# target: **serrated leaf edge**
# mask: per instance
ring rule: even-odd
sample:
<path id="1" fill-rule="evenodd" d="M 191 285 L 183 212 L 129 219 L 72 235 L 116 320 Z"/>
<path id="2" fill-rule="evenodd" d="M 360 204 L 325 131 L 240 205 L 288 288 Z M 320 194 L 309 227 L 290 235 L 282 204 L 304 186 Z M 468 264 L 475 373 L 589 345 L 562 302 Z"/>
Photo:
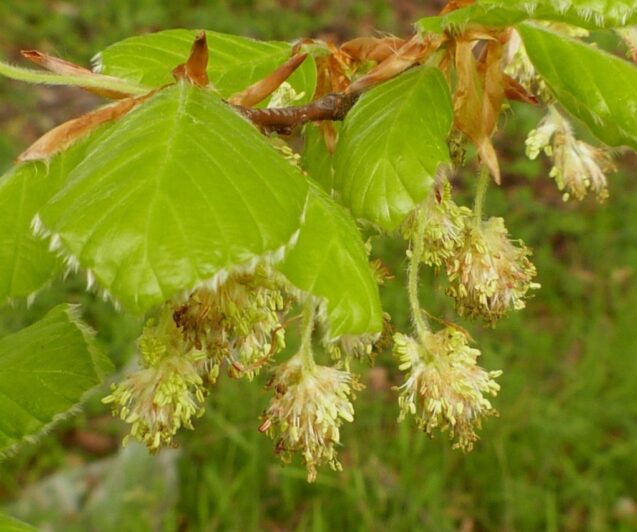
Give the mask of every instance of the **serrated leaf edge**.
<path id="1" fill-rule="evenodd" d="M 178 300 L 185 301 L 192 292 L 200 288 L 205 288 L 215 291 L 220 285 L 224 283 L 231 274 L 238 273 L 250 274 L 255 272 L 258 267 L 263 265 L 273 267 L 284 259 L 288 251 L 296 245 L 304 222 L 309 200 L 309 192 L 306 197 L 299 221 L 299 228 L 293 233 L 288 241 L 279 247 L 260 255 L 255 255 L 247 261 L 233 265 L 230 269 L 221 268 L 210 278 L 196 282 L 191 286 L 169 297 Z M 37 212 L 31 223 L 31 229 L 34 236 L 49 241 L 49 250 L 53 253 L 63 262 L 65 270 L 64 276 L 84 272 L 86 277 L 86 290 L 95 293 L 105 301 L 111 302 L 117 311 L 121 311 L 125 307 L 108 289 L 99 283 L 92 269 L 82 267 L 78 258 L 70 252 L 63 242 L 61 235 L 53 232 L 45 226 L 45 225 Z M 133 299 L 137 303 L 137 294 Z"/>
<path id="2" fill-rule="evenodd" d="M 76 404 L 67 410 L 54 415 L 50 421 L 42 427 L 35 433 L 24 436 L 13 444 L 5 448 L 0 450 L 0 461 L 4 460 L 16 455 L 20 447 L 26 443 L 34 445 L 53 430 L 57 424 L 78 414 L 82 411 L 82 405 L 96 390 L 100 385 L 99 383 L 84 392 Z M 98 355 L 99 349 L 95 343 L 96 331 L 82 320 L 80 310 L 80 305 L 76 304 L 65 304 L 64 313 L 68 316 L 70 323 L 76 327 L 82 335 L 86 343 L 87 349 L 93 361 L 97 377 L 103 381 L 105 375 L 100 375 L 100 371 L 98 366 L 95 361 L 95 355 Z"/>

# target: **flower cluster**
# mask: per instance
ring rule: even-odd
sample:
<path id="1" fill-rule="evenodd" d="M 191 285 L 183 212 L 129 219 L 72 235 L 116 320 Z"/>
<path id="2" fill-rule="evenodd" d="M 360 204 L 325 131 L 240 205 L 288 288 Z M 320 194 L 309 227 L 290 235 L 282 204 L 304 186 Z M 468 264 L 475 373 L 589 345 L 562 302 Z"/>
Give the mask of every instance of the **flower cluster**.
<path id="1" fill-rule="evenodd" d="M 484 222 L 473 217 L 466 228 L 463 244 L 451 260 L 447 261 L 447 272 L 450 285 L 447 291 L 449 295 L 455 299 L 458 313 L 463 316 L 474 317 L 482 316 L 487 322 L 493 323 L 509 310 L 517 310 L 525 307 L 524 298 L 529 290 L 539 288 L 539 284 L 532 282 L 537 270 L 529 259 L 531 252 L 520 240 L 519 245 L 510 240 L 502 218 L 492 217 Z"/>
<path id="2" fill-rule="evenodd" d="M 268 104 L 268 108 L 277 108 L 286 107 L 294 105 L 305 97 L 305 92 L 298 93 L 290 83 L 284 80 L 272 94 L 270 101 Z"/>
<path id="3" fill-rule="evenodd" d="M 203 287 L 194 291 L 185 304 L 165 303 L 158 321 L 149 320 L 138 342 L 141 367 L 112 388 L 112 392 L 102 402 L 112 404 L 114 413 L 131 425 L 131 435 L 146 444 L 153 452 L 163 445 L 168 445 L 180 427 L 192 428 L 192 418 L 202 414 L 204 400 L 209 386 L 217 380 L 222 363 L 228 364 L 230 376 L 252 378 L 286 343 L 280 316 L 285 309 L 282 293 L 277 283 L 270 278 L 264 269 L 252 274 L 235 273 L 214 290 Z"/>
<path id="4" fill-rule="evenodd" d="M 286 307 L 280 286 L 268 275 L 266 270 L 260 269 L 253 274 L 233 274 L 222 285 L 215 289 L 203 287 L 193 292 L 186 304 L 178 308 L 174 314 L 175 320 L 183 332 L 184 337 L 195 346 L 206 351 L 209 357 L 219 365 L 226 360 L 230 364 L 231 375 L 236 377 L 245 376 L 250 379 L 277 353 L 285 347 L 285 333 L 280 318 Z"/>
<path id="5" fill-rule="evenodd" d="M 349 364 L 353 359 L 360 360 L 366 360 L 371 363 L 374 359 L 374 351 L 375 335 L 362 335 L 358 336 L 350 335 L 344 335 L 333 341 L 326 341 L 324 344 L 325 349 L 333 360 L 343 360 L 347 368 Z"/>
<path id="6" fill-rule="evenodd" d="M 327 464 L 334 470 L 341 470 L 341 466 L 337 458 L 336 446 L 340 444 L 340 427 L 344 421 L 353 422 L 354 409 L 351 401 L 352 390 L 361 389 L 354 376 L 349 372 L 330 367 L 315 365 L 304 352 L 299 352 L 286 362 L 277 368 L 270 383 L 275 395 L 264 414 L 264 420 L 259 430 L 277 440 L 276 448 L 284 461 L 289 461 L 291 452 L 300 452 L 308 470 L 308 481 L 315 481 L 318 465 Z"/>
<path id="7" fill-rule="evenodd" d="M 476 429 L 481 428 L 482 418 L 497 415 L 486 395 L 496 396 L 500 386 L 493 380 L 501 375 L 501 371 L 486 371 L 475 363 L 481 351 L 468 346 L 466 335 L 450 326 L 435 333 L 427 332 L 420 341 L 399 333 L 394 335 L 394 354 L 399 360 L 401 370 L 408 372 L 406 381 L 399 389 L 400 421 L 410 414 L 415 416 L 418 426 L 431 436 L 435 429 L 448 430 L 451 439 L 456 439 L 455 447 L 469 452 L 477 438 Z"/>
<path id="8" fill-rule="evenodd" d="M 178 430 L 182 427 L 193 429 L 191 418 L 200 416 L 203 412 L 203 404 L 206 394 L 206 389 L 203 375 L 209 374 L 206 352 L 186 347 L 170 313 L 165 310 L 157 323 L 152 320 L 148 323 L 138 343 L 143 367 L 131 374 L 118 385 L 112 385 L 112 393 L 103 399 L 103 403 L 112 404 L 114 413 L 131 425 L 131 436 L 146 444 L 151 451 L 155 452 L 163 445 L 168 445 Z"/>
<path id="9" fill-rule="evenodd" d="M 594 192 L 600 201 L 605 199 L 608 195 L 606 173 L 615 171 L 615 167 L 611 158 L 606 150 L 594 147 L 575 138 L 571 124 L 555 108 L 551 107 L 536 129 L 530 132 L 526 141 L 526 150 L 528 158 L 535 159 L 541 151 L 553 159 L 553 166 L 549 175 L 554 178 L 560 191 L 564 191 L 564 201 L 568 200 L 571 195 L 580 200 L 584 198 L 589 190 Z"/>
<path id="10" fill-rule="evenodd" d="M 435 187 L 421 206 L 413 211 L 403 224 L 401 228 L 404 238 L 412 240 L 417 237 L 418 226 L 422 228 L 423 250 L 420 260 L 428 265 L 439 267 L 451 258 L 463 241 L 465 222 L 471 215 L 471 210 L 465 207 L 458 206 L 451 197 L 451 187 L 449 182 L 445 180 L 444 184 Z"/>

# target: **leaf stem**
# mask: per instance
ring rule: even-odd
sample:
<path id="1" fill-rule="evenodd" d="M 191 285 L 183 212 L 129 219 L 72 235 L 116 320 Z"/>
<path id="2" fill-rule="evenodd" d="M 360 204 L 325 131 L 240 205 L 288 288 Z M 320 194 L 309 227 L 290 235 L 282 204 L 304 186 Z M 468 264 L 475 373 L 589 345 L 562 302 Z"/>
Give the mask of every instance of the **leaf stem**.
<path id="1" fill-rule="evenodd" d="M 408 278 L 408 296 L 412 317 L 418 337 L 423 340 L 429 330 L 429 326 L 423 316 L 422 310 L 420 306 L 418 294 L 419 276 L 419 268 L 423 252 L 424 230 L 424 217 L 422 212 L 419 208 L 416 212 L 416 225 L 414 233 L 411 240 L 411 247 L 409 255 Z"/>
<path id="2" fill-rule="evenodd" d="M 143 95 L 151 90 L 126 81 L 99 75 L 59 75 L 15 66 L 0 61 L 0 74 L 14 80 L 36 83 L 54 85 L 66 85 L 100 89 L 120 92 L 132 95 Z"/>

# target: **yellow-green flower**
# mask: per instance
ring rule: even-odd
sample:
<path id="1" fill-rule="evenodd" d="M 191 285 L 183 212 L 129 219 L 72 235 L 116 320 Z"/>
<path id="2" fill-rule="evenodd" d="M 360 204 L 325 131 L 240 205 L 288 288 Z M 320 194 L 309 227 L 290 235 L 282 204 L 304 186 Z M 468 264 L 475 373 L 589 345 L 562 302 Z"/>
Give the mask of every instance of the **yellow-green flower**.
<path id="1" fill-rule="evenodd" d="M 539 288 L 539 284 L 531 281 L 536 275 L 536 269 L 529 259 L 531 252 L 520 240 L 517 245 L 510 240 L 502 218 L 493 217 L 488 220 L 481 221 L 474 218 L 467 226 L 463 244 L 447 262 L 447 271 L 449 282 L 448 294 L 456 300 L 456 308 L 460 315 L 470 317 L 483 317 L 486 321 L 493 323 L 509 311 L 524 308 L 526 295 L 529 290 Z"/>
<path id="2" fill-rule="evenodd" d="M 354 410 L 351 400 L 352 388 L 357 389 L 359 385 L 351 373 L 334 368 L 308 363 L 307 357 L 303 353 L 299 353 L 277 368 L 270 384 L 275 394 L 264 415 L 264 420 L 260 429 L 277 441 L 276 448 L 284 460 L 289 460 L 290 453 L 300 453 L 308 469 L 308 481 L 315 481 L 318 465 L 327 464 L 334 470 L 342 469 L 337 457 L 336 446 L 340 445 L 340 427 L 344 421 L 353 422 Z"/>
<path id="3" fill-rule="evenodd" d="M 535 159 L 541 151 L 553 159 L 553 166 L 549 175 L 554 178 L 559 190 L 564 192 L 563 199 L 567 200 L 572 196 L 579 200 L 583 199 L 589 191 L 594 192 L 600 201 L 605 199 L 608 195 L 606 173 L 617 170 L 608 152 L 601 148 L 596 148 L 575 138 L 571 124 L 555 108 L 551 107 L 536 129 L 532 130 L 526 139 L 527 155 L 530 159 Z"/>
<path id="4" fill-rule="evenodd" d="M 207 352 L 209 357 L 219 364 L 225 361 L 229 364 L 231 375 L 236 377 L 245 376 L 250 379 L 285 346 L 285 331 L 281 322 L 281 314 L 285 309 L 285 303 L 280 287 L 270 277 L 265 269 L 259 269 L 253 274 L 234 273 L 216 289 L 205 287 L 195 290 L 186 304 L 177 309 L 175 318 L 184 335 L 192 345 Z"/>
<path id="5" fill-rule="evenodd" d="M 399 333 L 394 335 L 394 355 L 400 360 L 400 369 L 407 372 L 406 382 L 399 389 L 400 422 L 408 415 L 413 415 L 419 427 L 430 435 L 436 430 L 449 431 L 450 439 L 455 440 L 454 448 L 470 451 L 477 438 L 476 429 L 481 428 L 482 419 L 497 414 L 487 397 L 497 395 L 500 386 L 493 380 L 500 375 L 500 371 L 486 371 L 476 364 L 481 351 L 468 346 L 466 335 L 450 326 L 436 333 L 427 332 L 420 341 Z"/>
<path id="6" fill-rule="evenodd" d="M 411 240 L 417 237 L 417 226 L 423 233 L 423 251 L 420 260 L 431 266 L 440 266 L 453 255 L 456 250 L 462 245 L 466 220 L 471 216 L 471 210 L 465 207 L 458 206 L 451 197 L 451 184 L 446 180 L 441 186 L 434 187 L 424 202 L 410 214 L 403 224 L 402 231 L 404 238 Z"/>
<path id="7" fill-rule="evenodd" d="M 133 372 L 118 384 L 112 386 L 110 395 L 104 398 L 102 402 L 113 405 L 113 413 L 131 425 L 131 436 L 146 444 L 152 452 L 156 452 L 161 446 L 170 445 L 175 434 L 182 427 L 192 429 L 192 418 L 202 415 L 206 391 L 203 375 L 207 377 L 211 372 L 206 353 L 196 349 L 185 350 L 182 338 L 169 313 L 165 311 L 156 325 L 151 319 L 138 343 L 143 367 Z"/>

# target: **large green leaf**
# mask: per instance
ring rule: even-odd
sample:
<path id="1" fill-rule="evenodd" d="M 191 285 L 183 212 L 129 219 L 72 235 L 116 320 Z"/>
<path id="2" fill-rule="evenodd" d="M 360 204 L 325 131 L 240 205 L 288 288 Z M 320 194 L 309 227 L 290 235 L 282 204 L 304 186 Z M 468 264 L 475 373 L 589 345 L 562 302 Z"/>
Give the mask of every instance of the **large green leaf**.
<path id="1" fill-rule="evenodd" d="M 382 328 L 382 314 L 377 285 L 369 265 L 368 259 L 360 233 L 349 213 L 314 185 L 310 191 L 305 221 L 296 244 L 289 253 L 279 269 L 295 286 L 324 300 L 326 305 L 330 337 L 334 338 L 346 334 L 354 335 L 380 332 Z"/>
<path id="2" fill-rule="evenodd" d="M 350 207 L 355 216 L 365 218 L 387 230 L 394 229 L 415 206 L 426 197 L 440 163 L 450 163 L 447 141 L 453 117 L 450 95 L 445 79 L 438 69 L 427 67 L 418 67 L 374 88 L 363 95 L 346 117 L 340 133 L 335 156 L 335 181 L 345 204 Z"/>
<path id="3" fill-rule="evenodd" d="M 86 142 L 81 140 L 69 149 L 46 162 L 36 161 L 28 162 L 15 166 L 0 178 L 0 305 L 8 299 L 31 295 L 52 278 L 59 270 L 60 262 L 48 248 L 49 243 L 33 235 L 31 224 L 36 213 L 61 185 L 67 172 L 80 160 L 83 155 Z M 104 128 L 94 134 L 99 134 Z"/>
<path id="4" fill-rule="evenodd" d="M 186 60 L 197 31 L 179 29 L 165 31 L 129 38 L 114 44 L 102 51 L 94 59 L 95 69 L 102 73 L 118 77 L 150 87 L 157 87 L 174 81 L 171 73 L 172 69 Z M 243 37 L 208 31 L 206 35 L 210 54 L 208 72 L 211 81 L 224 97 L 228 97 L 266 76 L 290 57 L 292 52 L 292 44 L 274 41 L 259 41 Z M 308 57 L 301 66 L 288 80 L 297 92 L 305 92 L 305 99 L 298 101 L 303 104 L 312 97 L 316 83 L 316 67 L 312 57 Z"/>
<path id="5" fill-rule="evenodd" d="M 210 91 L 180 83 L 163 90 L 119 121 L 103 135 L 88 146 L 84 160 L 68 174 L 65 186 L 40 212 L 43 225 L 64 253 L 75 258 L 80 266 L 90 271 L 103 288 L 131 310 L 141 312 L 173 295 L 234 267 L 278 251 L 289 242 L 298 229 L 308 186 L 302 174 L 273 149 L 255 127 L 240 116 Z"/>
<path id="6" fill-rule="evenodd" d="M 417 25 L 421 31 L 440 33 L 444 31 L 461 32 L 473 26 L 481 26 L 493 28 L 502 28 L 530 19 L 562 22 L 591 29 L 623 26 L 637 23 L 637 3 L 633 0 L 565 0 L 561 1 L 549 0 L 477 0 L 475 3 L 440 16 L 426 17 L 418 21 Z"/>
<path id="7" fill-rule="evenodd" d="M 78 404 L 86 391 L 100 383 L 105 372 L 111 369 L 109 360 L 96 347 L 91 331 L 77 319 L 75 308 L 68 305 L 60 305 L 52 310 L 40 321 L 18 332 L 0 339 L 0 452 L 18 443 L 24 438 L 36 434 L 60 416 Z"/>
<path id="8" fill-rule="evenodd" d="M 597 137 L 611 146 L 628 145 L 637 150 L 637 67 L 621 59 L 582 42 L 567 38 L 530 23 L 519 24 L 518 29 L 522 37 L 529 57 L 537 70 L 561 104 L 574 115 L 584 121 Z"/>
<path id="9" fill-rule="evenodd" d="M 14 167 L 0 179 L 0 304 L 10 298 L 28 296 L 40 288 L 58 271 L 58 260 L 48 249 L 48 243 L 32 235 L 31 222 L 38 209 L 51 195 L 51 190 L 47 167 L 42 163 L 31 162 Z"/>

